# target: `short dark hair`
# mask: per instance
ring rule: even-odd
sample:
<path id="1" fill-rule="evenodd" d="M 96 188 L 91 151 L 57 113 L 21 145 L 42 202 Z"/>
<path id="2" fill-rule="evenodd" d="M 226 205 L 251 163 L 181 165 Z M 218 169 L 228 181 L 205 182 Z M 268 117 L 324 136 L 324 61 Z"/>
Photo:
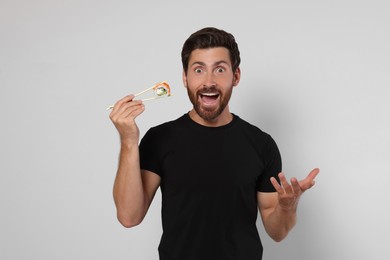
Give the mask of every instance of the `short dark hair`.
<path id="1" fill-rule="evenodd" d="M 186 74 L 187 72 L 189 59 L 191 54 L 193 50 L 198 49 L 205 49 L 217 47 L 224 47 L 229 50 L 232 67 L 234 73 L 239 66 L 240 62 L 240 53 L 237 44 L 233 35 L 223 30 L 212 27 L 206 27 L 192 34 L 185 42 L 183 46 L 181 54 L 183 69 Z"/>

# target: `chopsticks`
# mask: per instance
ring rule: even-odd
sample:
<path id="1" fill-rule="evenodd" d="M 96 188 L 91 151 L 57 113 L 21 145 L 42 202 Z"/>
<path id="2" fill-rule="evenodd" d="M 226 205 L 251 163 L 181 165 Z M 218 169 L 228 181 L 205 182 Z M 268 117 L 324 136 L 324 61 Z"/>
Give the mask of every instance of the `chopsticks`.
<path id="1" fill-rule="evenodd" d="M 148 88 L 134 95 L 134 97 L 136 97 L 145 93 L 151 90 L 155 90 L 154 91 L 155 96 L 153 97 L 142 99 L 140 100 L 142 101 L 146 101 L 163 98 L 163 97 L 167 97 L 171 96 L 170 92 L 170 88 L 168 83 L 166 81 L 162 81 L 162 82 L 157 83 L 151 87 Z M 163 88 L 168 91 L 163 92 L 165 93 L 160 94 L 155 91 L 160 88 Z M 106 109 L 108 110 L 112 109 L 114 106 L 113 104 Z"/>

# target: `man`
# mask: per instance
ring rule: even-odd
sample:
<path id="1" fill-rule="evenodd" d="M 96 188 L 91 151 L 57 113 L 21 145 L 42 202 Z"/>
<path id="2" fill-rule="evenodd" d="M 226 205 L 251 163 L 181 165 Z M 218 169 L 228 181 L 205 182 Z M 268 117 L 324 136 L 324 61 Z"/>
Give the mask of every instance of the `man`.
<path id="1" fill-rule="evenodd" d="M 143 138 L 139 146 L 139 130 L 134 119 L 145 111 L 141 101 L 133 100 L 133 95 L 126 96 L 115 104 L 110 116 L 120 135 L 121 144 L 119 164 L 114 186 L 114 197 L 119 221 L 126 227 L 131 227 L 140 223 L 146 214 L 157 189 L 161 186 L 162 198 L 162 217 L 163 233 L 159 247 L 160 260 L 224 260 L 228 259 L 245 260 L 261 260 L 263 250 L 256 226 L 257 213 L 259 210 L 266 231 L 273 240 L 280 241 L 285 238 L 296 222 L 296 213 L 298 201 L 302 193 L 313 186 L 318 169 L 312 170 L 306 178 L 300 181 L 292 177 L 290 184 L 281 171 L 281 159 L 277 146 L 270 136 L 230 112 L 228 104 L 234 87 L 238 85 L 241 75 L 239 50 L 234 38 L 230 33 L 214 28 L 205 28 L 191 35 L 184 44 L 182 51 L 183 73 L 183 82 L 193 106 L 192 110 L 178 119 L 150 129 Z"/>

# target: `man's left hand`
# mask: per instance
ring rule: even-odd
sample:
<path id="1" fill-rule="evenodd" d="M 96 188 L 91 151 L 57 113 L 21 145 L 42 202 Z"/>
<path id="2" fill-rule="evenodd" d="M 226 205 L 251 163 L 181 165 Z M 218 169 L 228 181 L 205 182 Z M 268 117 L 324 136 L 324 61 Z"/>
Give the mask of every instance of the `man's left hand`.
<path id="1" fill-rule="evenodd" d="M 298 181 L 295 177 L 291 178 L 291 185 L 287 180 L 285 176 L 282 172 L 278 174 L 280 181 L 280 185 L 277 180 L 273 176 L 270 180 L 276 190 L 278 194 L 279 206 L 284 210 L 296 210 L 300 196 L 307 190 L 314 186 L 315 182 L 315 178 L 320 171 L 318 168 L 314 168 L 308 175 L 305 179 Z"/>

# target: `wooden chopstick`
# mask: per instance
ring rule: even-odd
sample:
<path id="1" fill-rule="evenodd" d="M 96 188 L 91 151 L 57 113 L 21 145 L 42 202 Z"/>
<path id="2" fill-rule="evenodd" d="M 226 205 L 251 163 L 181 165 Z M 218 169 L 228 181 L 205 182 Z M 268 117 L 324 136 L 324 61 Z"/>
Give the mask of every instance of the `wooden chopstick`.
<path id="1" fill-rule="evenodd" d="M 136 97 L 144 93 L 153 89 L 157 86 L 159 85 L 166 84 L 166 81 L 161 81 L 163 82 L 160 82 L 154 85 L 153 86 L 146 89 L 134 95 L 134 97 Z M 140 100 L 142 101 L 146 101 L 162 98 L 161 96 L 156 96 L 158 97 L 154 97 L 143 99 Z M 107 108 L 107 110 L 113 109 L 114 105 L 112 105 Z"/>

